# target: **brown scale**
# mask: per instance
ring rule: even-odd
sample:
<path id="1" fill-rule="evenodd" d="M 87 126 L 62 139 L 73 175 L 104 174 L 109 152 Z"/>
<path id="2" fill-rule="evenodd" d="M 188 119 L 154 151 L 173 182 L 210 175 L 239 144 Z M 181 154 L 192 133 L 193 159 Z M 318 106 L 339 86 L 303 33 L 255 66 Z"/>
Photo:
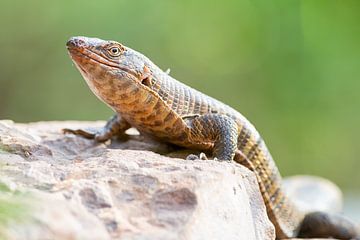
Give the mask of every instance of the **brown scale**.
<path id="1" fill-rule="evenodd" d="M 74 37 L 69 40 L 67 44 L 70 55 L 91 89 L 99 98 L 114 109 L 118 115 L 112 118 L 101 132 L 93 135 L 82 130 L 66 130 L 66 131 L 102 141 L 106 140 L 117 134 L 123 134 L 125 130 L 131 126 L 135 127 L 142 133 L 147 133 L 166 141 L 182 146 L 202 150 L 213 150 L 214 155 L 222 160 L 234 160 L 248 168 L 255 173 L 267 210 L 268 215 L 276 230 L 277 238 L 289 238 L 297 236 L 305 214 L 300 212 L 286 196 L 281 187 L 281 176 L 264 142 L 256 130 L 249 121 L 238 112 L 230 107 L 208 96 L 177 81 L 164 72 L 143 55 L 114 41 L 105 41 L 100 39 L 81 37 Z M 356 235 L 347 228 L 341 229 L 333 225 L 325 223 L 322 232 L 334 234 L 339 238 L 347 239 Z M 311 224 L 305 224 L 306 228 L 300 230 L 301 235 L 317 237 L 315 233 L 308 230 Z M 324 215 L 314 214 L 305 219 L 318 221 Z M 335 222 L 344 223 L 343 219 Z M 347 231 L 354 235 L 346 235 Z M 337 224 L 342 226 L 347 224 Z"/>
<path id="2" fill-rule="evenodd" d="M 286 203 L 287 199 L 283 192 L 280 190 L 279 186 L 281 183 L 281 179 L 279 174 L 273 174 L 278 172 L 276 168 L 275 170 L 275 165 L 271 167 L 268 165 L 269 161 L 259 161 L 263 156 L 262 151 L 258 150 L 263 148 L 256 147 L 258 153 L 256 157 L 257 161 L 253 161 L 252 167 L 251 167 L 261 180 L 260 188 L 264 195 L 268 195 L 266 196 L 265 201 L 269 215 L 282 216 L 278 219 L 284 219 L 287 223 L 280 223 L 283 225 L 287 224 L 291 224 L 291 227 L 295 226 L 299 226 L 299 224 L 288 222 L 286 219 L 301 219 L 304 217 L 301 213 L 293 211 L 289 212 L 288 209 L 295 209 L 295 207 L 289 208 L 293 205 L 289 202 Z M 281 236 L 289 233 L 280 232 L 278 226 L 277 231 L 277 236 Z M 247 154 L 250 154 L 249 159 L 255 156 L 251 151 L 252 147 Z M 256 144 L 259 140 L 257 141 L 248 141 L 249 145 Z M 245 149 L 249 149 L 248 147 L 244 147 Z M 273 173 L 270 179 L 271 173 Z M 285 205 L 288 207 L 283 207 Z"/>
<path id="3" fill-rule="evenodd" d="M 116 108 L 114 109 L 141 131 L 156 135 L 161 138 L 168 135 L 162 130 L 171 128 L 180 132 L 185 132 L 185 127 L 177 116 L 168 112 L 169 110 L 168 105 L 175 113 L 184 114 L 178 107 L 180 97 L 180 93 L 185 93 L 182 89 L 187 88 L 183 85 L 177 84 L 176 80 L 170 82 L 168 78 L 160 84 L 158 95 L 161 97 L 157 99 L 156 104 L 150 104 L 153 102 L 144 100 L 144 96 L 147 96 L 147 92 L 143 93 L 145 88 L 134 84 L 132 85 L 128 82 L 120 84 L 119 87 L 114 86 L 114 82 L 110 81 L 107 85 L 103 83 L 99 86 L 99 82 L 95 81 L 99 89 L 100 94 L 104 101 Z M 223 106 L 219 106 L 218 102 L 208 98 L 201 94 L 191 94 L 196 97 L 191 101 L 194 102 L 193 109 L 189 109 L 189 112 L 185 112 L 186 115 L 194 114 L 202 115 L 208 112 L 211 104 L 213 111 L 222 112 L 229 107 Z M 258 149 L 255 138 L 258 134 L 249 130 L 247 122 L 240 126 L 241 132 L 239 138 L 240 144 L 239 148 L 247 157 L 252 149 Z M 253 169 L 259 178 L 260 189 L 266 197 L 265 189 L 271 184 L 271 181 L 264 177 L 269 175 L 260 173 L 266 172 L 266 166 L 256 164 Z M 201 134 L 204 130 L 203 126 L 200 124 L 194 128 L 192 141 L 197 141 L 197 139 L 206 139 L 206 137 L 212 137 L 210 133 Z M 271 203 L 268 196 L 265 200 L 269 209 L 283 209 L 273 204 L 279 199 L 274 199 Z M 120 94 L 121 98 L 117 98 L 117 94 L 112 94 L 112 89 L 116 88 L 117 90 L 121 89 L 124 85 L 128 86 L 124 89 L 124 94 Z M 178 142 L 175 138 L 172 143 L 179 143 L 182 145 L 190 145 L 191 143 Z M 165 115 L 165 111 L 167 116 L 172 116 L 165 121 L 159 117 Z M 215 129 L 211 121 L 208 129 Z M 267 161 L 259 161 L 259 159 L 254 159 L 254 162 L 264 163 Z M 114 102 L 121 102 L 120 106 L 114 104 Z M 140 108 L 132 109 L 135 106 L 141 106 Z M 177 138 L 183 140 L 178 133 Z M 154 97 L 154 96 L 145 98 L 148 99 Z M 278 235 L 284 234 L 281 231 Z M 162 100 L 167 104 L 162 104 Z M 242 136 L 242 131 L 246 135 Z M 253 160 L 251 155 L 249 159 Z M 286 215 L 282 213 L 278 215 Z"/>

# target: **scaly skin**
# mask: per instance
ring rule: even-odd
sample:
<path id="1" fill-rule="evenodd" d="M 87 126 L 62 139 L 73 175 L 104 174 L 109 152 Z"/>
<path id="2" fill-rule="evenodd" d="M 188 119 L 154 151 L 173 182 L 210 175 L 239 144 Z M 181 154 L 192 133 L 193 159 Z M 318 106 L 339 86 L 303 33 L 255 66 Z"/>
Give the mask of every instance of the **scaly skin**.
<path id="1" fill-rule="evenodd" d="M 342 218 L 328 215 L 324 213 L 313 213 L 307 215 L 297 209 L 284 193 L 281 186 L 281 176 L 264 142 L 252 124 L 236 110 L 176 80 L 160 69 L 145 56 L 114 41 L 106 41 L 94 38 L 74 37 L 68 41 L 67 45 L 70 56 L 95 95 L 112 108 L 117 114 L 110 120 L 102 131 L 94 135 L 81 130 L 74 130 L 66 129 L 65 131 L 101 141 L 105 141 L 116 135 L 123 134 L 125 130 L 132 126 L 136 128 L 142 133 L 151 135 L 162 141 L 169 142 L 183 147 L 213 152 L 214 157 L 220 160 L 233 160 L 247 167 L 256 174 L 261 192 L 267 208 L 268 215 L 275 227 L 277 238 L 287 238 L 299 236 L 316 237 L 328 236 L 345 239 L 355 237 L 355 230 L 352 224 Z M 320 227 L 315 230 L 311 228 L 313 222 L 317 221 L 322 223 Z"/>

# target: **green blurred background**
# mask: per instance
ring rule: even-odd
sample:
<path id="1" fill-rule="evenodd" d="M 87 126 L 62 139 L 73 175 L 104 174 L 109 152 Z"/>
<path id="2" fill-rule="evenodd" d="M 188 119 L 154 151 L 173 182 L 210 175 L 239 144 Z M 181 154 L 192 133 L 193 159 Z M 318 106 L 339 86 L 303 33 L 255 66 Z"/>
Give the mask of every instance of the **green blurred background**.
<path id="1" fill-rule="evenodd" d="M 112 114 L 111 110 L 92 94 L 67 55 L 65 44 L 70 36 L 82 35 L 117 40 L 145 54 L 163 69 L 170 68 L 172 76 L 236 108 L 253 122 L 265 139 L 283 175 L 306 174 L 320 175 L 330 179 L 349 191 L 360 190 L 360 148 L 359 144 L 360 128 L 360 0 L 324 0 L 308 1 L 286 0 L 238 0 L 218 1 L 200 0 L 194 1 L 152 0 L 75 1 L 1 0 L 0 5 L 0 119 L 10 119 L 20 122 L 47 120 L 105 120 Z"/>

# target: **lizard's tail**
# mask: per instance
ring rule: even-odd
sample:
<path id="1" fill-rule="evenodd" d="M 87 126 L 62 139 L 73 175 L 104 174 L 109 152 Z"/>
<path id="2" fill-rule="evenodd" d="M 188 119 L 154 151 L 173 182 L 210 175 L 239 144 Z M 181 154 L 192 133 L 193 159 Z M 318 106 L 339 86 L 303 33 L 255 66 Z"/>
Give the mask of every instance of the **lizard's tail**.
<path id="1" fill-rule="evenodd" d="M 268 152 L 265 152 L 265 145 L 261 144 L 257 149 L 257 159 L 248 154 L 243 154 L 240 149 L 236 154 L 234 160 L 254 172 L 257 178 L 259 186 L 266 208 L 268 216 L 275 227 L 277 239 L 284 239 L 297 237 L 299 232 L 301 223 L 305 217 L 305 213 L 299 210 L 287 196 L 282 187 L 281 177 L 275 164 Z"/>
<path id="2" fill-rule="evenodd" d="M 293 200 L 297 208 L 302 209 L 308 214 L 304 216 L 304 219 L 300 226 L 299 237 L 314 237 L 321 238 L 331 236 L 338 239 L 345 239 L 354 238 L 358 233 L 356 228 L 353 223 L 346 218 L 338 214 L 342 209 L 342 196 L 341 191 L 334 183 L 322 178 L 311 176 L 295 176 L 286 178 L 283 182 L 284 191 L 288 194 L 289 198 Z"/>
<path id="3" fill-rule="evenodd" d="M 269 178 L 269 175 L 260 170 L 259 166 L 254 167 L 254 164 L 247 160 L 237 158 L 234 160 L 244 165 L 254 172 L 258 178 L 259 186 L 261 192 L 266 206 L 268 216 L 274 225 L 275 226 L 277 239 L 291 238 L 295 237 L 308 238 L 328 238 L 330 237 L 338 239 L 356 239 L 360 240 L 360 232 L 351 221 L 342 216 L 323 212 L 313 212 L 307 213 L 300 210 L 286 194 L 283 189 L 280 181 L 281 177 L 277 172 L 276 166 L 272 164 L 272 159 L 270 160 L 270 164 L 265 167 L 273 170 L 273 176 Z M 275 173 L 278 177 L 273 177 Z"/>
<path id="4" fill-rule="evenodd" d="M 276 230 L 276 235 L 278 239 L 291 238 L 300 236 L 303 237 L 333 237 L 341 239 L 353 239 L 359 236 L 354 225 L 348 220 L 343 217 L 328 214 L 320 212 L 307 213 L 298 208 L 285 192 L 282 186 L 282 179 L 278 170 L 264 142 L 255 129 L 248 123 L 243 123 L 240 132 L 238 140 L 238 149 L 233 160 L 245 166 L 255 173 L 258 181 L 260 190 L 262 194 L 269 218 L 274 225 Z"/>
<path id="5" fill-rule="evenodd" d="M 300 228 L 299 237 L 303 238 L 307 238 L 311 237 L 321 238 L 332 237 L 338 239 L 360 239 L 360 235 L 359 231 L 352 222 L 344 217 L 339 215 L 329 214 L 322 212 L 313 212 L 306 215 L 302 223 Z"/>

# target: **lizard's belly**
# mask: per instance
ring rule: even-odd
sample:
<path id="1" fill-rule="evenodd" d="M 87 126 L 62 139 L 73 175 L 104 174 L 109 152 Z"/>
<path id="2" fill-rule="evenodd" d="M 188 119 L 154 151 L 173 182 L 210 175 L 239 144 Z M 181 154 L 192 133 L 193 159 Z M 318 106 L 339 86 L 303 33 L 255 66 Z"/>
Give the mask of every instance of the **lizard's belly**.
<path id="1" fill-rule="evenodd" d="M 141 132 L 156 138 L 164 142 L 168 142 L 180 146 L 188 148 L 203 150 L 209 150 L 212 146 L 211 144 L 203 142 L 198 142 L 191 137 L 191 130 L 182 118 L 174 112 L 165 108 L 159 108 L 156 110 L 149 114 L 140 114 L 137 112 L 132 114 L 128 112 L 124 113 L 125 114 L 120 113 L 131 125 Z"/>
<path id="2" fill-rule="evenodd" d="M 161 140 L 161 141 L 168 142 L 184 147 L 205 150 L 210 148 L 209 144 L 201 142 L 197 142 L 196 139 L 192 139 L 190 127 L 186 123 L 177 113 L 170 108 L 170 106 L 156 95 L 140 88 L 135 88 L 120 97 L 115 101 L 112 101 L 109 105 L 127 121 L 131 125 L 136 128 L 142 133 L 145 133 Z"/>

